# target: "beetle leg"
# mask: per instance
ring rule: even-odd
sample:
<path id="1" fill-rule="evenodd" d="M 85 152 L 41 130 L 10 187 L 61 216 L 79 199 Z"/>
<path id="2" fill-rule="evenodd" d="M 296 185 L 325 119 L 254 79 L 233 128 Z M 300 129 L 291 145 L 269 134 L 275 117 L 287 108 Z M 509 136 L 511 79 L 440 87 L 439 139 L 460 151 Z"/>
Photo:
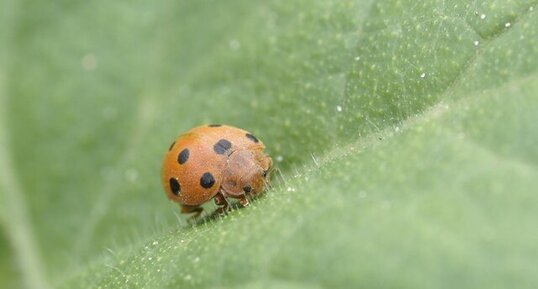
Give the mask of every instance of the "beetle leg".
<path id="1" fill-rule="evenodd" d="M 250 205 L 250 202 L 247 197 L 245 193 L 244 195 L 242 195 L 239 199 L 239 203 L 244 207 L 246 207 Z"/>
<path id="2" fill-rule="evenodd" d="M 203 209 L 202 207 L 198 206 L 181 205 L 181 213 L 185 213 L 186 214 L 190 213 L 194 213 L 191 218 L 195 219 L 196 218 L 202 213 Z"/>
<path id="3" fill-rule="evenodd" d="M 213 213 L 216 214 L 221 214 L 227 212 L 229 209 L 229 204 L 228 202 L 222 193 L 221 194 L 220 192 L 215 195 L 214 200 L 215 204 L 220 207 Z"/>

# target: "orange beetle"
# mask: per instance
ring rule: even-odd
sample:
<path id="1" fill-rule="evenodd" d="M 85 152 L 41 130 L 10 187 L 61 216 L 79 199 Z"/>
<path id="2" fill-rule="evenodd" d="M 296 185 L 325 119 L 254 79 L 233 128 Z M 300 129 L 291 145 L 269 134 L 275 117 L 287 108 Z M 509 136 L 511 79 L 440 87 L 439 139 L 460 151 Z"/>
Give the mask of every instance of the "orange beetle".
<path id="1" fill-rule="evenodd" d="M 171 144 L 165 156 L 162 171 L 162 183 L 169 199 L 181 204 L 183 213 L 195 213 L 194 217 L 199 216 L 203 209 L 201 205 L 213 198 L 218 206 L 222 206 L 217 211 L 226 212 L 229 206 L 226 197 L 237 198 L 242 206 L 249 206 L 248 196 L 254 196 L 264 191 L 268 184 L 269 178 L 268 174 L 272 164 L 272 159 L 264 153 L 265 146 L 262 142 L 249 132 L 235 127 L 215 124 L 210 124 L 194 128 L 180 136 Z"/>

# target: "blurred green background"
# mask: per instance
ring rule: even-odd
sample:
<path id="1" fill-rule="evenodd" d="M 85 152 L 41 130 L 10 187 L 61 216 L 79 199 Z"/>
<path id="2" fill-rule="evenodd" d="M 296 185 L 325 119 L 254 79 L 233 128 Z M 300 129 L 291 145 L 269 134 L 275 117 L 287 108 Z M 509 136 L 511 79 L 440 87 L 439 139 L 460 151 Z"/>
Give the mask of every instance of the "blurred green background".
<path id="1" fill-rule="evenodd" d="M 535 288 L 538 283 L 538 168 L 538 1 L 421 1 L 401 0 L 311 1 L 304 0 L 234 1 L 62 1 L 0 0 L 0 288 Z M 278 168 L 271 191 L 250 207 L 191 228 L 177 206 L 167 200 L 160 185 L 160 167 L 164 152 L 179 133 L 202 123 L 226 123 L 252 131 L 264 141 Z"/>

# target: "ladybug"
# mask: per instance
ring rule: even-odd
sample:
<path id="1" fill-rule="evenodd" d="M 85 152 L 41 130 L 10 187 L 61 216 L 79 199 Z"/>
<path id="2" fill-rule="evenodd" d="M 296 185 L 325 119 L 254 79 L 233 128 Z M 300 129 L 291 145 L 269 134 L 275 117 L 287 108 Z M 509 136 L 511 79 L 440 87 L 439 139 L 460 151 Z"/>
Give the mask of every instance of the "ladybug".
<path id="1" fill-rule="evenodd" d="M 213 198 L 218 207 L 217 212 L 226 212 L 230 206 L 226 198 L 237 198 L 242 206 L 249 206 L 248 197 L 257 195 L 264 191 L 268 185 L 269 177 L 269 171 L 272 166 L 272 159 L 264 153 L 265 145 L 256 137 L 247 131 L 231 126 L 215 124 L 196 127 L 178 137 L 170 146 L 164 158 L 162 170 L 162 183 L 168 198 L 180 204 L 182 213 L 195 213 L 194 217 L 199 216 L 204 209 L 200 206 Z"/>

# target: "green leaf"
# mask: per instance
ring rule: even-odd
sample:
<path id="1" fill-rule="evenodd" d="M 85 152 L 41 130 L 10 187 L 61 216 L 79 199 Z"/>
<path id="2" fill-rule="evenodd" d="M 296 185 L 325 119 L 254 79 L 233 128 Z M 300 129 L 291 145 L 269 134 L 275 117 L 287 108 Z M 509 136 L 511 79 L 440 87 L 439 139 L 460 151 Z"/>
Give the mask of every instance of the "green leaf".
<path id="1" fill-rule="evenodd" d="M 4 1 L 0 5 L 0 287 L 12 288 L 372 288 L 533 288 L 538 282 L 538 216 L 536 187 L 538 178 L 538 2 L 534 1 L 282 1 L 80 1 Z M 192 226 L 166 198 L 159 181 L 163 153 L 178 134 L 200 123 L 225 123 L 251 130 L 265 143 L 277 167 L 271 191 L 247 208 Z"/>

